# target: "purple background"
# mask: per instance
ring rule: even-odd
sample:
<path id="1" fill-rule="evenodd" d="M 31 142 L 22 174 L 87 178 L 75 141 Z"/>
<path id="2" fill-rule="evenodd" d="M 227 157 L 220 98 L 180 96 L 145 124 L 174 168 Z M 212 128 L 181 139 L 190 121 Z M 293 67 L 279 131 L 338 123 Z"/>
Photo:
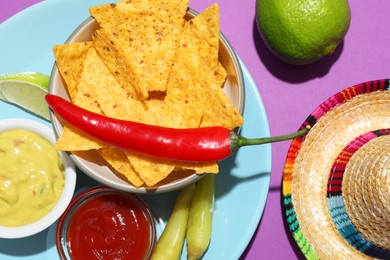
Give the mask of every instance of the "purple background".
<path id="1" fill-rule="evenodd" d="M 335 93 L 347 87 L 366 81 L 390 77 L 390 5 L 388 0 L 362 1 L 350 1 L 352 17 L 350 28 L 346 37 L 333 55 L 311 65 L 299 67 L 284 64 L 273 57 L 266 48 L 259 36 L 255 20 L 255 0 L 206 0 L 194 1 L 189 5 L 196 10 L 200 11 L 215 2 L 219 3 L 221 18 L 221 30 L 231 43 L 251 74 L 258 88 L 266 109 L 270 125 L 271 135 L 278 135 L 296 131 L 309 114 L 321 103 Z M 292 259 L 303 258 L 292 239 L 283 219 L 281 196 L 281 185 L 284 162 L 290 142 L 272 144 L 272 173 L 269 194 L 263 217 L 252 240 L 243 256 L 246 259 Z M 0 0 L 0 23 L 20 11 L 40 1 L 38 0 Z"/>

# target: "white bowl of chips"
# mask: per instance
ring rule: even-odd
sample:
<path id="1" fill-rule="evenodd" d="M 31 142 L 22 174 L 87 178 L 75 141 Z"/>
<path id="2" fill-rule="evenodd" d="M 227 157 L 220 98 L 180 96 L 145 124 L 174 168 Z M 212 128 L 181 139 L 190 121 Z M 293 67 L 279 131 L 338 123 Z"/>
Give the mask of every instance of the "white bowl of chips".
<path id="1" fill-rule="evenodd" d="M 169 6 L 164 13 L 170 16 L 166 19 L 158 13 L 157 18 L 143 17 L 142 14 L 122 16 L 129 4 L 133 10 L 138 3 L 119 2 L 90 8 L 91 17 L 87 19 L 73 32 L 65 43 L 54 47 L 56 62 L 52 71 L 49 92 L 62 97 L 86 109 L 120 119 L 177 128 L 189 128 L 216 125 L 221 125 L 236 130 L 243 122 L 242 116 L 244 107 L 244 80 L 239 60 L 231 46 L 219 30 L 219 16 L 218 7 L 215 3 L 200 14 L 182 5 L 185 15 L 169 14 Z M 206 173 L 218 173 L 218 162 L 203 164 L 187 164 L 141 156 L 124 152 L 113 147 L 106 147 L 94 139 L 72 129 L 52 113 L 52 123 L 58 139 L 56 149 L 68 151 L 75 164 L 90 177 L 103 184 L 120 190 L 138 193 L 156 193 L 176 190 L 198 180 Z M 137 30 L 131 24 L 141 19 L 143 21 Z M 148 26 L 148 21 L 159 19 L 158 23 Z M 181 8 L 176 6 L 171 8 L 176 11 Z"/>

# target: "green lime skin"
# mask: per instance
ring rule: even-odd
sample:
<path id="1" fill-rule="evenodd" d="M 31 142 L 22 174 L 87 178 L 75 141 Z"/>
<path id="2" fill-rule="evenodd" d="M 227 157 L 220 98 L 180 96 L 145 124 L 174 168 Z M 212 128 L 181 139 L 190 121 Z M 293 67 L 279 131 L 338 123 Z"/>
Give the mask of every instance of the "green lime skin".
<path id="1" fill-rule="evenodd" d="M 256 5 L 256 20 L 260 34 L 266 45 L 271 51 L 276 56 L 284 62 L 295 65 L 304 65 L 312 63 L 328 55 L 331 55 L 347 33 L 350 26 L 351 12 L 349 4 L 347 0 L 257 0 Z"/>

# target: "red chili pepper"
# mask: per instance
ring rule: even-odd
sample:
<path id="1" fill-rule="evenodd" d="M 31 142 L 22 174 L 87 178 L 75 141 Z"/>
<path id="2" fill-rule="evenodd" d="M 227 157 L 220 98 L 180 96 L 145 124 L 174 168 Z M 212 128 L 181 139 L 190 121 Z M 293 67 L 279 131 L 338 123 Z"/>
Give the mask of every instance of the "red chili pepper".
<path id="1" fill-rule="evenodd" d="M 292 139 L 308 132 L 310 128 L 306 128 L 298 132 L 292 134 L 276 137 L 248 139 L 239 135 L 235 131 L 219 126 L 181 129 L 156 126 L 141 123 L 110 118 L 81 108 L 62 98 L 48 93 L 45 98 L 48 104 L 55 113 L 66 122 L 84 133 L 93 137 L 108 145 L 116 147 L 120 149 L 148 156 L 179 161 L 208 162 L 222 160 L 234 153 L 241 147 L 249 145 L 256 145 Z"/>

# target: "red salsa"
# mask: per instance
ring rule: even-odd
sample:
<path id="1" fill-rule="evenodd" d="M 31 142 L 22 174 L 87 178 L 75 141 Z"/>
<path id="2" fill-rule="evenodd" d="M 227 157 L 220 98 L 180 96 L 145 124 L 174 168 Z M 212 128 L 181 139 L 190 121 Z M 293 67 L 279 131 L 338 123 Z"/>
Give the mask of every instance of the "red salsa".
<path id="1" fill-rule="evenodd" d="M 92 198 L 84 202 L 73 215 L 70 221 L 67 234 L 68 248 L 72 259 L 144 259 L 150 247 L 151 236 L 152 236 L 150 224 L 148 218 L 141 207 L 129 198 L 124 195 L 112 193 L 103 193 Z"/>

